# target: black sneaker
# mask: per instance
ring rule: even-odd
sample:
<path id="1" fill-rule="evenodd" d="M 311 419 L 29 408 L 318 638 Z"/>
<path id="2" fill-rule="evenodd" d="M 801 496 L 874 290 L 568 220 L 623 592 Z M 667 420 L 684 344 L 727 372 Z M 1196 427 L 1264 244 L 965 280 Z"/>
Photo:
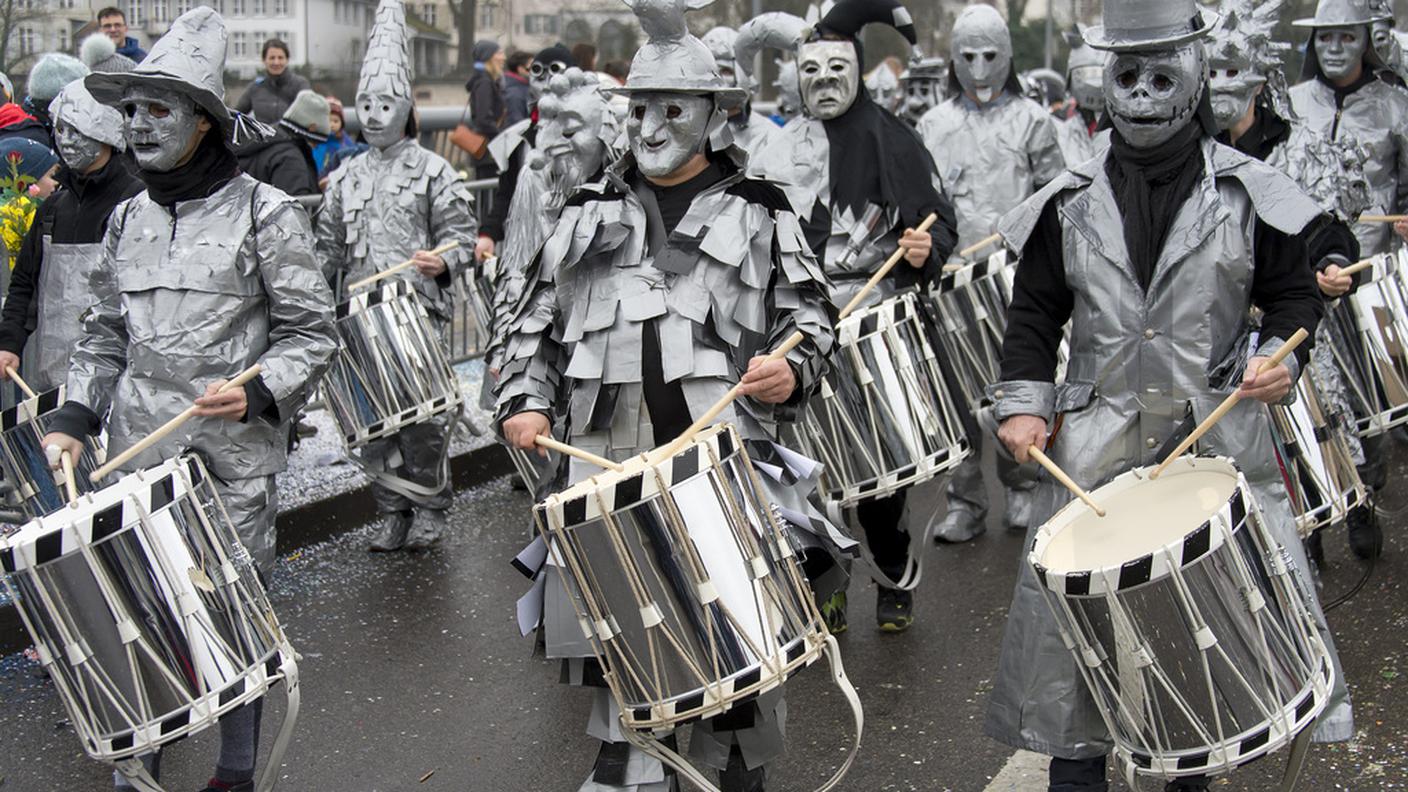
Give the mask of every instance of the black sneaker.
<path id="1" fill-rule="evenodd" d="M 762 766 L 752 769 L 747 768 L 737 747 L 731 750 L 726 769 L 719 773 L 721 792 L 765 792 L 766 767 Z"/>
<path id="2" fill-rule="evenodd" d="M 1351 549 L 1356 556 L 1362 559 L 1376 558 L 1382 553 L 1383 537 L 1382 530 L 1372 508 L 1367 506 L 1359 506 L 1350 511 L 1347 518 L 1348 541 Z"/>
<path id="3" fill-rule="evenodd" d="M 878 589 L 876 618 L 881 631 L 899 633 L 908 630 L 913 622 L 913 592 L 882 587 Z"/>
<path id="4" fill-rule="evenodd" d="M 830 634 L 837 635 L 844 633 L 848 629 L 847 608 L 847 595 L 845 589 L 835 593 L 825 601 L 817 604 Z"/>

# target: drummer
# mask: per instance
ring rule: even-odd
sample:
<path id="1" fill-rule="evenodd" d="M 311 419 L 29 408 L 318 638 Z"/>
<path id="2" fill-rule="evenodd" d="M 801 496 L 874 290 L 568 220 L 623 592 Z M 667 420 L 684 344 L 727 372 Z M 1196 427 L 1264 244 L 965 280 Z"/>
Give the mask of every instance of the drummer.
<path id="1" fill-rule="evenodd" d="M 448 358 L 447 338 L 451 323 L 454 277 L 472 263 L 477 226 L 468 190 L 447 160 L 421 146 L 411 89 L 407 31 L 402 0 L 380 0 L 355 99 L 364 139 L 372 148 L 348 160 L 331 175 L 317 223 L 317 255 L 339 301 L 348 299 L 344 284 L 370 276 L 413 256 L 414 268 L 393 276 L 413 283 Z M 392 436 L 369 443 L 360 456 L 370 467 L 372 495 L 382 522 L 368 549 L 374 552 L 428 549 L 437 543 L 447 524 L 453 491 L 445 474 L 454 413 L 444 411 L 433 418 L 405 427 Z M 459 248 L 440 254 L 429 252 L 451 242 L 460 242 Z"/>
<path id="2" fill-rule="evenodd" d="M 992 234 L 1000 217 L 1061 174 L 1065 167 L 1050 111 L 1024 96 L 1012 67 L 1012 42 L 1006 21 L 989 5 L 971 5 L 957 17 L 950 38 L 950 98 L 924 115 L 917 128 L 954 202 L 958 223 L 958 246 L 966 249 Z M 970 438 L 974 452 L 956 468 L 946 487 L 948 510 L 934 534 L 937 541 L 966 542 L 985 531 L 988 502 L 982 467 L 982 438 L 980 433 Z M 1031 491 L 1035 485 L 1033 465 L 1018 467 L 999 457 L 996 470 L 1006 489 L 1007 503 L 1003 522 L 1008 528 L 1023 531 L 1031 525 Z"/>
<path id="3" fill-rule="evenodd" d="M 874 102 L 860 79 L 862 55 L 859 33 L 871 21 L 893 25 L 913 44 L 917 36 L 906 9 L 895 0 L 840 0 L 820 22 L 812 39 L 801 44 L 797 52 L 804 116 L 790 123 L 762 154 L 770 175 L 785 183 L 795 212 L 802 217 L 807 237 L 833 283 L 833 304 L 843 306 L 896 246 L 905 247 L 908 266 L 896 267 L 884 288 L 891 293 L 936 279 L 957 241 L 953 207 L 943 192 L 931 157 L 910 125 Z M 908 564 L 910 539 L 906 521 L 906 490 L 860 504 L 857 515 L 881 574 L 894 583 Z M 906 631 L 913 622 L 913 592 L 880 584 L 876 617 L 882 631 Z M 833 634 L 847 628 L 846 595 L 842 590 L 822 608 Z M 851 250 L 851 238 L 871 207 L 879 210 L 879 220 L 869 233 L 862 231 L 863 248 Z M 932 212 L 939 218 L 928 234 L 910 231 Z M 839 79 L 831 71 L 838 62 L 847 65 Z"/>
<path id="4" fill-rule="evenodd" d="M 1274 536 L 1293 560 L 1328 649 L 1335 654 L 1276 465 L 1266 410 L 1250 400 L 1275 403 L 1287 397 L 1309 351 L 1302 347 L 1284 364 L 1257 375 L 1253 370 L 1300 327 L 1313 331 L 1324 309 L 1299 235 L 1322 211 L 1283 174 L 1211 139 L 1216 132 L 1206 88 L 1206 59 L 1202 39 L 1213 24 L 1191 0 L 1150 5 L 1142 0 L 1106 0 L 1102 25 L 1088 30 L 1088 44 L 1110 52 L 1104 88 L 1114 131 L 1106 154 L 1072 169 L 1001 221 L 1006 244 L 1021 252 L 1004 344 L 1001 382 L 992 388 L 1003 443 L 1021 461 L 1035 444 L 1081 484 L 1093 488 L 1135 466 L 1154 463 L 1236 386 L 1249 397 L 1211 430 L 1201 448 L 1234 457 L 1254 489 Z M 1012 602 L 986 725 L 987 734 L 1010 745 L 1051 755 L 1050 790 L 1107 790 L 1105 758 L 1112 745 L 1103 720 L 1059 634 L 1032 569 L 1024 562 Z M 1321 740 L 1345 740 L 1354 734 L 1348 696 L 1336 656 L 1336 687 L 1314 735 Z M 1047 479 L 1038 487 L 1038 517 L 1050 516 L 1070 498 L 1059 484 Z M 1072 320 L 1070 365 L 1064 386 L 1053 385 L 1061 327 Z M 1243 324 L 1253 304 L 1264 312 L 1259 346 L 1241 369 L 1249 346 Z M 1207 789 L 1205 780 L 1170 782 L 1168 789 Z M 1208 295 L 1210 300 L 1187 300 L 1189 294 Z"/>
<path id="5" fill-rule="evenodd" d="M 635 10 L 655 15 L 646 26 L 654 37 L 638 52 L 622 92 L 630 99 L 625 134 L 630 151 L 608 169 L 604 180 L 578 189 L 530 272 L 527 300 L 509 327 L 497 397 L 503 437 L 518 449 L 533 450 L 535 436 L 548 434 L 559 404 L 564 405 L 567 442 L 609 459 L 623 460 L 672 441 L 737 382 L 745 395 L 719 415 L 736 426 L 753 454 L 785 469 L 789 463 L 772 445 L 778 421 L 791 419 L 819 385 L 833 341 L 824 276 L 809 253 L 799 223 L 775 185 L 746 177 L 747 155 L 728 137 L 728 110 L 744 101 L 746 93 L 723 80 L 707 47 L 687 32 L 682 4 L 640 3 Z M 564 661 L 564 681 L 596 689 L 588 733 L 602 744 L 584 791 L 664 792 L 675 788 L 673 773 L 623 739 L 617 711 L 555 567 L 545 567 L 537 578 L 545 590 L 541 625 L 547 656 Z M 769 763 L 782 752 L 785 706 L 779 689 L 694 727 L 688 751 L 698 762 L 719 771 L 724 792 L 761 792 Z M 797 526 L 811 560 L 841 548 L 843 537 L 802 535 L 810 526 Z M 805 339 L 783 359 L 766 361 L 766 352 L 798 330 Z M 568 478 L 579 481 L 599 471 L 573 458 Z M 778 486 L 769 497 L 796 496 L 795 488 Z"/>
<path id="6" fill-rule="evenodd" d="M 190 421 L 120 468 L 126 473 L 155 465 L 189 449 L 204 455 L 215 487 L 244 546 L 267 581 L 275 557 L 276 475 L 286 464 L 285 422 L 303 402 L 336 351 L 330 294 L 313 255 L 308 217 L 295 200 L 239 172 L 231 141 L 237 130 L 251 132 L 222 102 L 226 30 L 219 15 L 205 6 L 181 15 L 132 73 L 93 73 L 84 82 L 97 100 L 121 108 L 143 192 L 119 205 L 109 219 L 95 283 L 111 284 L 90 308 L 68 372 L 67 401 L 55 414 L 44 442 L 80 455 L 81 439 L 106 427 L 110 449 L 127 449 L 195 402 L 203 419 Z M 223 717 L 217 763 L 208 790 L 252 790 L 260 708 L 257 701 Z M 216 394 L 227 378 L 258 362 L 263 373 L 243 387 Z M 155 775 L 156 755 L 142 760 Z"/>

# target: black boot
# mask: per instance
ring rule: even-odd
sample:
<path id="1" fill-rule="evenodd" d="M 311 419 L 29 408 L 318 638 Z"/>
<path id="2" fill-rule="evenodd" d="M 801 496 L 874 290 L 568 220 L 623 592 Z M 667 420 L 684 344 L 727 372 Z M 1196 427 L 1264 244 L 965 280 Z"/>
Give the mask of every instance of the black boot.
<path id="1" fill-rule="evenodd" d="M 1350 511 L 1347 518 L 1348 541 L 1351 549 L 1356 556 L 1362 559 L 1376 558 L 1381 554 L 1383 541 L 1382 529 L 1372 508 L 1368 506 L 1358 506 Z"/>
<path id="2" fill-rule="evenodd" d="M 254 792 L 255 786 L 253 780 L 237 784 L 225 786 L 220 786 L 217 779 L 212 778 L 207 787 L 200 792 Z"/>
<path id="3" fill-rule="evenodd" d="M 831 635 L 840 635 L 848 630 L 847 603 L 847 594 L 845 590 L 840 590 L 824 601 L 818 601 L 818 608 Z"/>
<path id="4" fill-rule="evenodd" d="M 880 587 L 878 591 L 876 616 L 878 625 L 882 631 L 898 633 L 908 630 L 913 622 L 913 595 L 912 591 Z"/>
<path id="5" fill-rule="evenodd" d="M 416 510 L 404 547 L 407 551 L 418 552 L 427 550 L 436 545 L 439 541 L 448 520 L 446 511 L 423 508 Z"/>
<path id="6" fill-rule="evenodd" d="M 1207 779 L 1200 777 L 1195 778 L 1181 779 L 1167 782 L 1164 788 L 1164 792 L 1208 792 L 1209 788 L 1209 783 Z"/>
<path id="7" fill-rule="evenodd" d="M 1304 540 L 1305 548 L 1308 556 L 1312 563 L 1318 568 L 1323 570 L 1325 566 L 1325 559 L 1323 547 L 1322 535 L 1321 531 L 1315 531 Z"/>
<path id="8" fill-rule="evenodd" d="M 407 510 L 384 515 L 380 529 L 374 537 L 369 546 L 369 552 L 394 552 L 401 549 L 405 543 L 412 521 L 412 513 Z"/>
<path id="9" fill-rule="evenodd" d="M 720 772 L 720 786 L 721 792 L 764 792 L 764 784 L 766 777 L 766 769 L 764 765 L 751 770 L 747 768 L 739 750 L 736 746 L 731 749 L 727 768 Z"/>

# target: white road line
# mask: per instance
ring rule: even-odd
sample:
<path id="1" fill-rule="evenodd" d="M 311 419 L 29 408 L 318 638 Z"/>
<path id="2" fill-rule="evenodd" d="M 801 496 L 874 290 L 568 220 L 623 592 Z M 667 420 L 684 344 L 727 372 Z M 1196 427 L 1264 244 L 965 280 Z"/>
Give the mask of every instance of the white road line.
<path id="1" fill-rule="evenodd" d="M 1048 769 L 1049 757 L 1028 751 L 1018 751 L 1008 761 L 998 774 L 985 789 L 984 792 L 1045 792 L 1048 786 Z"/>

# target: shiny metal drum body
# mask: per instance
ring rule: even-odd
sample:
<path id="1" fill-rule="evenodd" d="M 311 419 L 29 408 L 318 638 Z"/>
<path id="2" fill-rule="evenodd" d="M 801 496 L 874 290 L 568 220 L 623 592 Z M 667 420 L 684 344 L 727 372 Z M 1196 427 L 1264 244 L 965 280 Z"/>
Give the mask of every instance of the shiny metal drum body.
<path id="1" fill-rule="evenodd" d="M 607 471 L 546 499 L 534 508 L 535 521 L 552 549 L 548 563 L 562 566 L 577 615 L 621 710 L 623 726 L 642 732 L 660 732 L 724 712 L 771 689 L 822 655 L 828 636 L 780 519 L 773 511 L 735 429 L 725 424 L 703 431 L 673 457 L 653 466 L 640 456 L 626 462 L 624 472 Z"/>
<path id="2" fill-rule="evenodd" d="M 953 469 L 971 452 L 961 420 L 960 395 L 950 391 L 936 352 L 933 323 L 918 294 L 905 292 L 869 307 L 857 310 L 837 325 L 838 345 L 832 359 L 832 369 L 796 424 L 789 429 L 800 452 L 825 464 L 821 485 L 825 496 L 846 506 L 893 493 Z"/>
<path id="3" fill-rule="evenodd" d="M 324 382 L 325 400 L 349 448 L 355 450 L 374 440 L 393 434 L 402 427 L 422 422 L 438 414 L 459 409 L 463 401 L 459 383 L 424 306 L 409 283 L 394 279 L 355 295 L 337 307 L 336 322 L 341 345 Z"/>
<path id="4" fill-rule="evenodd" d="M 1408 422 L 1408 289 L 1405 285 L 1408 250 L 1395 254 L 1375 257 L 1371 273 L 1354 293 L 1343 298 L 1330 309 L 1325 321 L 1332 322 L 1331 334 L 1338 342 L 1333 351 L 1336 363 L 1342 371 L 1361 438 L 1375 436 Z"/>
<path id="5" fill-rule="evenodd" d="M 1284 746 L 1313 722 L 1326 705 L 1335 681 L 1333 663 L 1312 619 L 1309 594 L 1301 589 L 1291 557 L 1273 539 L 1245 478 L 1228 458 L 1183 456 L 1156 480 L 1148 480 L 1148 468 L 1132 470 L 1090 493 L 1108 514 L 1102 519 L 1078 500 L 1069 504 L 1038 530 L 1029 558 L 1062 633 L 1115 742 L 1117 754 L 1129 774 L 1167 778 L 1221 774 Z"/>
<path id="6" fill-rule="evenodd" d="M 182 457 L 126 476 L 106 488 L 83 495 L 72 505 L 33 521 L 0 542 L 5 585 L 22 616 L 43 665 L 55 685 L 87 754 L 112 763 L 147 753 L 215 723 L 221 715 L 258 698 L 280 681 L 290 682 L 291 713 L 296 672 L 295 655 L 275 617 L 248 553 L 243 549 L 202 464 L 194 457 Z"/>
<path id="7" fill-rule="evenodd" d="M 1016 262 L 1002 249 L 987 258 L 945 273 L 933 287 L 931 297 L 937 308 L 940 342 L 953 368 L 957 382 L 968 404 L 975 409 L 985 400 L 985 388 L 999 381 L 1002 342 L 1007 323 L 1007 308 L 1011 301 Z"/>
<path id="8" fill-rule="evenodd" d="M 1318 530 L 1344 521 L 1350 510 L 1366 501 L 1367 490 L 1359 476 L 1350 450 L 1337 422 L 1332 421 L 1326 410 L 1326 402 L 1315 382 L 1313 372 L 1308 369 L 1303 371 L 1297 383 L 1297 398 L 1291 405 L 1271 405 L 1272 430 L 1278 459 L 1300 535 L 1306 537 Z"/>
<path id="9" fill-rule="evenodd" d="M 49 417 L 65 402 L 65 388 L 60 387 L 24 400 L 0 414 L 0 460 L 5 481 L 13 484 L 15 491 L 12 499 L 25 518 L 32 519 L 53 513 L 66 504 L 62 471 L 51 470 L 41 439 L 48 433 L 47 424 Z M 75 484 L 80 495 L 96 488 L 88 476 L 105 461 L 105 450 L 96 438 L 84 437 L 84 451 L 75 463 Z"/>

